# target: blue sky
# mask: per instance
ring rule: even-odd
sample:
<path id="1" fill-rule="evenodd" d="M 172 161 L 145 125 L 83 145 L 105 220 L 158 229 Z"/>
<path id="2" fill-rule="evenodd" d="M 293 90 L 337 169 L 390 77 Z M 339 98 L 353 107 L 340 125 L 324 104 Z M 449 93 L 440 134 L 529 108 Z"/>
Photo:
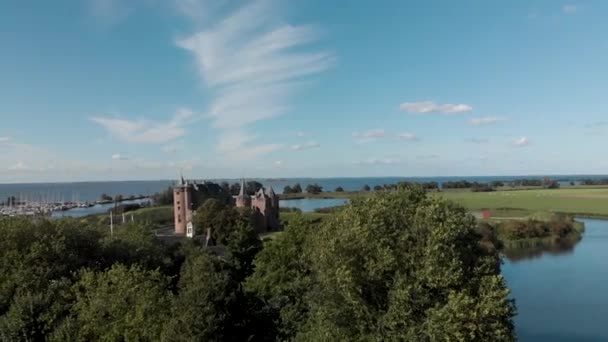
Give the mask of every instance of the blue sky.
<path id="1" fill-rule="evenodd" d="M 608 82 L 608 1 L 376 1 L 268 0 L 264 1 L 176 0 L 59 0 L 55 1 L 0 1 L 0 182 L 160 179 L 174 178 L 181 172 L 192 178 L 379 176 L 446 176 L 608 173 L 608 161 L 601 158 L 608 131 L 608 116 L 604 107 Z"/>

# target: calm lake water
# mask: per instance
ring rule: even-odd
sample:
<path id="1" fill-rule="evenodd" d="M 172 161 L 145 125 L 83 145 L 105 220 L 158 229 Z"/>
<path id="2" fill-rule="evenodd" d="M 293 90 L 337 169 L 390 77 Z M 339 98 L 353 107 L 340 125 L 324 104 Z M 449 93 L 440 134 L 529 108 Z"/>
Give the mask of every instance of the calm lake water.
<path id="1" fill-rule="evenodd" d="M 314 212 L 316 209 L 332 207 L 341 206 L 347 203 L 349 199 L 297 199 L 293 200 L 280 200 L 280 207 L 298 208 L 304 212 Z"/>
<path id="2" fill-rule="evenodd" d="M 84 217 L 90 215 L 108 213 L 108 210 L 114 206 L 113 202 L 106 204 L 98 204 L 91 207 L 81 208 L 76 208 L 63 211 L 54 211 L 51 217 L 56 218 L 70 217 L 75 218 Z M 120 202 L 121 205 L 128 204 L 135 204 L 148 203 L 151 201 L 148 199 L 141 199 L 139 200 L 131 200 Z"/>
<path id="3" fill-rule="evenodd" d="M 608 315 L 608 220 L 578 219 L 586 224 L 586 230 L 581 241 L 573 246 L 564 246 L 563 250 L 555 249 L 546 253 L 535 251 L 527 256 L 521 254 L 515 262 L 506 258 L 502 270 L 517 305 L 518 315 L 515 320 L 519 341 L 583 341 L 608 341 L 608 327 L 606 323 Z"/>

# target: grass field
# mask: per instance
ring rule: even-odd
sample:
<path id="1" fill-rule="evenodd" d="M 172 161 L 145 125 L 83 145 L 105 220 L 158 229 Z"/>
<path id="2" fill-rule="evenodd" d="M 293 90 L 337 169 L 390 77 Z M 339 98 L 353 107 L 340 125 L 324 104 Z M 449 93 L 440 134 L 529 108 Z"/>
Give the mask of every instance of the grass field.
<path id="1" fill-rule="evenodd" d="M 515 217 L 527 213 L 543 211 L 567 213 L 585 216 L 597 216 L 608 217 L 608 188 L 600 187 L 598 188 L 577 188 L 555 189 L 515 190 L 487 192 L 472 192 L 468 190 L 458 191 L 448 191 L 439 193 L 435 196 L 440 196 L 458 203 L 471 210 L 490 209 L 500 209 L 495 211 L 497 215 L 509 216 L 509 212 L 518 213 Z"/>

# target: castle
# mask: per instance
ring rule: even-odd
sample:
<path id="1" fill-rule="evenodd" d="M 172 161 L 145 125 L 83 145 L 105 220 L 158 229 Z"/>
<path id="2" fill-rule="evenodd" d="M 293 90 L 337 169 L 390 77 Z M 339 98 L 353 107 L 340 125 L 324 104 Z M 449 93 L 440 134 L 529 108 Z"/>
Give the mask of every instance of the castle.
<path id="1" fill-rule="evenodd" d="M 264 233 L 271 230 L 277 230 L 280 228 L 279 213 L 279 198 L 271 187 L 266 191 L 261 187 L 252 197 L 246 193 L 244 180 L 241 183 L 240 192 L 237 196 L 233 196 L 225 191 L 222 187 L 217 184 L 208 182 L 201 184 L 186 181 L 182 178 L 179 184 L 173 188 L 174 208 L 175 235 L 185 235 L 192 237 L 196 228 L 202 231 L 205 227 L 194 227 L 192 222 L 195 214 L 195 210 L 209 198 L 214 198 L 227 205 L 235 206 L 238 208 L 250 208 L 252 211 L 252 222 L 257 233 Z"/>

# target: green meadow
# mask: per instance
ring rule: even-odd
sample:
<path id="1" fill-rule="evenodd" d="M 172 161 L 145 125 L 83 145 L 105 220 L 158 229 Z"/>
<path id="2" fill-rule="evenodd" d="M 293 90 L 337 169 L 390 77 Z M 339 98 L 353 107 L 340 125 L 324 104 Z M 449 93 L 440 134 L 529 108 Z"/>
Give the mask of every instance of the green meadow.
<path id="1" fill-rule="evenodd" d="M 553 189 L 504 190 L 489 192 L 472 192 L 468 190 L 456 191 L 446 191 L 435 194 L 460 204 L 470 210 L 493 209 L 493 216 L 521 216 L 534 212 L 554 212 L 596 217 L 608 217 L 608 188 L 601 187 Z"/>

